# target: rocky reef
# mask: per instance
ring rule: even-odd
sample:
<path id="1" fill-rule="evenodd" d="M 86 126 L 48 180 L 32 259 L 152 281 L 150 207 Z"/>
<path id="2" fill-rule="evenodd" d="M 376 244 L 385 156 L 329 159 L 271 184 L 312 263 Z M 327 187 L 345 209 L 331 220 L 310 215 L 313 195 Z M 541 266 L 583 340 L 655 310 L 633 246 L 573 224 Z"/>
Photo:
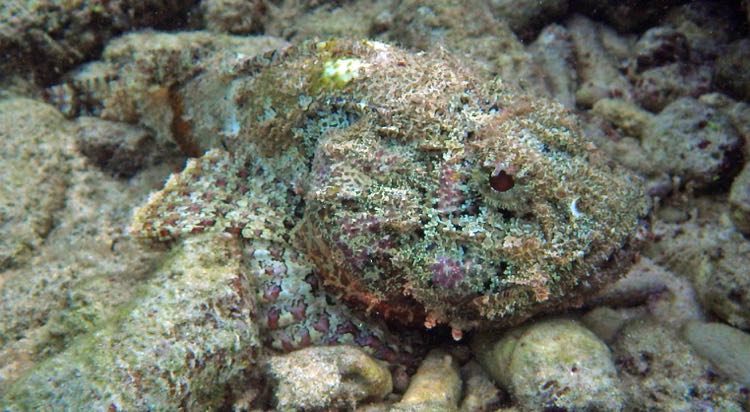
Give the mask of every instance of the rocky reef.
<path id="1" fill-rule="evenodd" d="M 199 410 L 532 411 L 747 410 L 750 404 L 748 263 L 750 110 L 747 101 L 748 1 L 593 2 L 586 0 L 375 1 L 239 0 L 75 2 L 24 0 L 0 6 L 0 52 L 12 58 L 0 64 L 0 225 L 7 234 L 0 241 L 0 410 Z"/>

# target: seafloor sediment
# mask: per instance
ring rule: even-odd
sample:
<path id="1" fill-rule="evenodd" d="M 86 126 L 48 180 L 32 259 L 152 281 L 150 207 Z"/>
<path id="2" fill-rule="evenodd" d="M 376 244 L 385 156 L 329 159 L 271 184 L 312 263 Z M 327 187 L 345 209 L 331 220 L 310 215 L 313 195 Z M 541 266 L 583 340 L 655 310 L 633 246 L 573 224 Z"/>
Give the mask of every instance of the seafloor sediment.
<path id="1" fill-rule="evenodd" d="M 367 1 L 236 0 L 73 2 L 25 0 L 0 5 L 0 340 L 0 411 L 79 410 L 656 411 L 750 411 L 750 73 L 750 1 L 536 1 Z"/>

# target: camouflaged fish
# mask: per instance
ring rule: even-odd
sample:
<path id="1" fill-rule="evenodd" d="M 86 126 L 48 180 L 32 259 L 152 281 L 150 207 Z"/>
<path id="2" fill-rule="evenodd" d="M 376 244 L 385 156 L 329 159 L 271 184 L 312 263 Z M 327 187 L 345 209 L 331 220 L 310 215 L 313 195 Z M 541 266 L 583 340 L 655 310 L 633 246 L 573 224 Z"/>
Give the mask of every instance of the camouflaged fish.
<path id="1" fill-rule="evenodd" d="M 134 236 L 168 242 L 211 230 L 244 239 L 247 276 L 253 278 L 262 310 L 257 321 L 267 330 L 270 345 L 284 351 L 311 344 L 352 342 L 373 348 L 383 357 L 394 357 L 382 329 L 367 326 L 372 318 L 420 329 L 447 324 L 457 340 L 465 330 L 513 325 L 539 313 L 580 305 L 585 297 L 619 276 L 631 262 L 648 207 L 640 179 L 613 163 L 582 137 L 576 117 L 555 102 L 533 98 L 507 86 L 501 79 L 485 82 L 463 65 L 460 58 L 441 53 L 415 54 L 380 42 L 335 40 L 285 48 L 257 57 L 225 52 L 164 91 L 172 138 L 203 156 L 193 159 L 137 212 L 130 229 Z M 102 113 L 115 113 L 118 105 L 104 102 Z"/>

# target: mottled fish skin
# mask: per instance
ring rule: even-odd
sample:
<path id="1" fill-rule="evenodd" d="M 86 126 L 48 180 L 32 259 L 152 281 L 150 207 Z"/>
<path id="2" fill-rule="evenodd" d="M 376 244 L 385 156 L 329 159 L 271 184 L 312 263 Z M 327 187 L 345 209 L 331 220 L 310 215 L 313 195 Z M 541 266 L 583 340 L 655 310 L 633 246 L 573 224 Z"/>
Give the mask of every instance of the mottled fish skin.
<path id="1" fill-rule="evenodd" d="M 264 333 L 266 347 L 285 352 L 313 345 L 350 344 L 362 346 L 379 358 L 395 364 L 415 366 L 417 357 L 406 335 L 395 339 L 379 321 L 355 313 L 321 288 L 314 266 L 285 240 L 285 227 L 292 223 L 286 218 L 294 213 L 288 206 L 299 204 L 300 199 L 274 189 L 272 185 L 284 182 L 256 178 L 267 165 L 258 158 L 239 156 L 220 150 L 212 150 L 200 158 L 191 160 L 180 174 L 173 175 L 162 190 L 152 195 L 148 203 L 139 210 L 131 228 L 131 233 L 137 236 L 166 242 L 210 231 L 217 231 L 240 239 L 244 272 L 248 279 L 259 307 L 255 322 Z"/>

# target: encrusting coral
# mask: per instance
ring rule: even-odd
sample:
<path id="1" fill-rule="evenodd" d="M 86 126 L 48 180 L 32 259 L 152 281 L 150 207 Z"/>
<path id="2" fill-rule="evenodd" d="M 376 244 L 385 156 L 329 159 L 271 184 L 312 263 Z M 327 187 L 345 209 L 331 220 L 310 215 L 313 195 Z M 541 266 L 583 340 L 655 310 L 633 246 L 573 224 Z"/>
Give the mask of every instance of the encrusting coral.
<path id="1" fill-rule="evenodd" d="M 131 226 L 132 235 L 165 242 L 212 230 L 243 239 L 245 264 L 257 279 L 261 326 L 267 330 L 270 346 L 285 350 L 321 343 L 350 342 L 371 347 L 380 358 L 398 359 L 384 332 L 372 320 L 374 316 L 407 325 L 449 325 L 458 340 L 464 330 L 517 323 L 537 313 L 578 305 L 584 297 L 621 273 L 630 262 L 648 206 L 639 179 L 612 163 L 581 137 L 575 117 L 558 104 L 524 95 L 499 80 L 482 82 L 458 60 L 444 53 L 415 54 L 375 41 L 329 41 L 284 48 L 256 57 L 227 52 L 211 58 L 195 76 L 170 88 L 171 107 L 180 107 L 176 140 L 211 149 L 203 156 L 189 161 L 183 173 L 177 174 L 138 211 Z M 347 302 L 352 311 L 336 302 Z"/>

